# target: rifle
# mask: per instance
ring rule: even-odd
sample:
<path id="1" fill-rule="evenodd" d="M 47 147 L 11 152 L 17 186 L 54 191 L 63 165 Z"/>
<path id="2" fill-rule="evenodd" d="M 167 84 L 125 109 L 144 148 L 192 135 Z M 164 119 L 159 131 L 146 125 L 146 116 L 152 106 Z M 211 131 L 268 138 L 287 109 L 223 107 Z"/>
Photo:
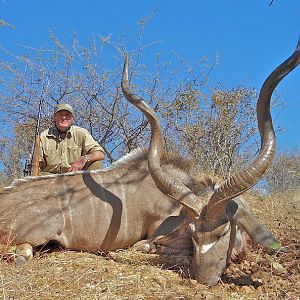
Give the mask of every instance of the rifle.
<path id="1" fill-rule="evenodd" d="M 35 139 L 32 148 L 32 150 L 28 158 L 25 163 L 25 167 L 23 171 L 25 176 L 38 176 L 39 174 L 39 170 L 40 150 L 40 125 L 41 109 L 42 105 L 43 97 L 41 97 L 39 104 L 37 121 L 35 133 Z"/>
<path id="2" fill-rule="evenodd" d="M 43 98 L 42 96 L 39 103 L 38 114 L 38 116 L 36 128 L 35 137 L 34 148 L 32 160 L 32 175 L 34 176 L 38 176 L 39 174 L 39 170 L 40 152 L 40 125 L 41 109 Z"/>

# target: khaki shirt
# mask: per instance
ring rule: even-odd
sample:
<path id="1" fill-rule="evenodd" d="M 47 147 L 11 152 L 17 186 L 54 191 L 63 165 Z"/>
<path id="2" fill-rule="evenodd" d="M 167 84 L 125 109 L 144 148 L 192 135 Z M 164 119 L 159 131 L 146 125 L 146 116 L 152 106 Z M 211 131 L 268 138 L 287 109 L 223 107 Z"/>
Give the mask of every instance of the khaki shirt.
<path id="1" fill-rule="evenodd" d="M 41 173 L 65 173 L 71 167 L 71 163 L 75 162 L 77 160 L 82 156 L 95 151 L 99 150 L 104 152 L 103 148 L 95 141 L 91 135 L 86 129 L 73 125 L 72 125 L 68 131 L 66 137 L 61 140 L 58 129 L 54 126 L 42 132 L 40 138 L 41 154 L 40 161 L 46 166 L 41 169 Z"/>

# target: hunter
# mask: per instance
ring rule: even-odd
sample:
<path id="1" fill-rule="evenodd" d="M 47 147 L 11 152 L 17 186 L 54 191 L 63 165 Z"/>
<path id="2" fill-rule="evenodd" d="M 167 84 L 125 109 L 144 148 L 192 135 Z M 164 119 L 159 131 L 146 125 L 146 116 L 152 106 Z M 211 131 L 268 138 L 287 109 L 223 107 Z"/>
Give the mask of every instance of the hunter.
<path id="1" fill-rule="evenodd" d="M 101 162 L 105 156 L 103 148 L 98 144 L 87 130 L 78 126 L 74 125 L 75 115 L 74 109 L 70 104 L 62 103 L 55 106 L 53 117 L 53 126 L 50 128 L 42 132 L 40 138 L 40 160 L 39 164 L 40 170 L 39 175 L 58 174 L 88 169 L 88 170 L 101 168 Z"/>

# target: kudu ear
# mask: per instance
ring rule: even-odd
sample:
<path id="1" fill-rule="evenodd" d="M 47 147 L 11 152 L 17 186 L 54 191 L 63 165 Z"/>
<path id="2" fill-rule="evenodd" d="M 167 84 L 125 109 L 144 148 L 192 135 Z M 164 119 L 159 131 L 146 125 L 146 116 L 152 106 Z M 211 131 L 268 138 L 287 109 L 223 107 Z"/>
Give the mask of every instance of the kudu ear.
<path id="1" fill-rule="evenodd" d="M 252 239 L 256 242 L 262 245 L 271 250 L 275 251 L 279 251 L 286 252 L 286 249 L 282 247 L 281 242 L 277 241 L 269 229 L 266 227 L 254 216 L 246 209 L 238 205 L 238 207 L 232 219 L 235 224 L 243 228 L 249 236 Z"/>

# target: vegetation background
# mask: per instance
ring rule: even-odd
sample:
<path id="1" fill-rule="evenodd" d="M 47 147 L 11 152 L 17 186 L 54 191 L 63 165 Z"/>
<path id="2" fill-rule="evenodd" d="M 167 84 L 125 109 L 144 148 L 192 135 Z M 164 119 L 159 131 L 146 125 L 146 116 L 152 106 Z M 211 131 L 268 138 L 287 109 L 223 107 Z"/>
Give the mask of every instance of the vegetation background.
<path id="1" fill-rule="evenodd" d="M 52 32 L 50 38 L 52 47 L 45 49 L 28 48 L 27 53 L 21 56 L 14 55 L 14 60 L 0 61 L 1 74 L 0 105 L 0 121 L 2 125 L 0 132 L 0 161 L 2 165 L 1 176 L 2 185 L 22 176 L 26 159 L 32 155 L 34 139 L 38 122 L 40 126 L 40 132 L 52 124 L 53 109 L 60 102 L 70 103 L 76 110 L 76 123 L 88 129 L 94 137 L 105 149 L 107 166 L 136 147 L 148 145 L 149 133 L 146 120 L 124 100 L 120 87 L 120 79 L 125 53 L 130 52 L 130 77 L 132 88 L 154 107 L 161 120 L 167 144 L 170 148 L 185 156 L 192 158 L 200 172 L 206 172 L 221 179 L 226 179 L 252 159 L 259 149 L 255 110 L 258 90 L 242 85 L 226 89 L 219 85 L 211 85 L 209 79 L 219 60 L 210 62 L 205 58 L 199 60 L 197 66 L 191 66 L 178 58 L 178 63 L 175 68 L 171 68 L 171 61 L 164 61 L 157 53 L 154 67 L 150 68 L 140 62 L 144 49 L 150 45 L 143 44 L 143 33 L 148 20 L 140 19 L 138 29 L 138 48 L 128 52 L 122 35 L 115 41 L 111 38 L 97 37 L 87 45 L 81 45 L 75 33 L 71 44 L 64 44 Z M 299 173 L 300 167 L 299 148 L 291 151 L 279 152 L 272 167 L 264 178 L 264 190 L 271 191 L 296 188 L 299 184 Z M 105 68 L 105 55 L 110 52 L 115 53 L 116 66 L 113 70 Z M 277 107 L 284 105 L 280 95 L 275 94 L 272 105 Z M 1 26 L 8 26 L 3 20 Z"/>

